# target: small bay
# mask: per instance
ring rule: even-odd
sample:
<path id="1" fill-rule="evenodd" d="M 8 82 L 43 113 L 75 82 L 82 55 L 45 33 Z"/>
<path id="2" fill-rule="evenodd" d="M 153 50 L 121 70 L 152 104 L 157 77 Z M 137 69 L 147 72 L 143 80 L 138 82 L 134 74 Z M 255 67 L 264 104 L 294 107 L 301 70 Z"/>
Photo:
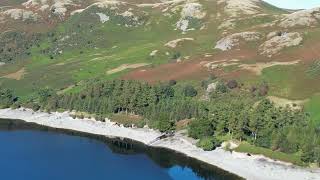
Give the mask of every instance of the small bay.
<path id="1" fill-rule="evenodd" d="M 70 180 L 74 179 L 81 180 L 114 180 L 124 180 L 128 179 L 133 180 L 165 180 L 173 179 L 181 180 L 216 179 L 238 179 L 238 177 L 219 169 L 183 155 L 166 149 L 148 147 L 140 143 L 126 139 L 110 138 L 65 130 L 59 130 L 45 127 L 16 120 L 0 120 L 0 152 L 1 156 L 0 165 L 0 179 L 21 180 Z"/>

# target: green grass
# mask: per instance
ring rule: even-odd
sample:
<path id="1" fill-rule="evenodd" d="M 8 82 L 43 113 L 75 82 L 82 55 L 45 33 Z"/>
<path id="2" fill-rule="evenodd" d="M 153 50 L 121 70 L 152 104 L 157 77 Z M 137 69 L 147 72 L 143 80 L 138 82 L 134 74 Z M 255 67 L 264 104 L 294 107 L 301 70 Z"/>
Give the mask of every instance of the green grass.
<path id="1" fill-rule="evenodd" d="M 320 124 L 320 94 L 318 94 L 313 96 L 312 96 L 310 100 L 305 104 L 305 109 L 309 114 L 310 112 L 311 118 L 311 119 L 314 123 L 319 124 Z"/>
<path id="2" fill-rule="evenodd" d="M 201 59 L 205 53 L 216 53 L 213 49 L 214 43 L 221 38 L 221 30 L 216 29 L 222 22 L 211 15 L 216 13 L 219 7 L 216 2 L 206 1 L 200 1 L 208 15 L 202 20 L 191 19 L 189 26 L 196 29 L 183 34 L 180 30 L 175 30 L 175 24 L 180 18 L 179 12 L 170 16 L 164 16 L 162 11 L 151 8 L 144 8 L 142 9 L 131 6 L 136 16 L 143 17 L 144 24 L 133 27 L 125 27 L 123 23 L 131 23 L 126 19 L 120 17 L 110 9 L 92 7 L 80 14 L 73 15 L 65 21 L 60 23 L 48 33 L 44 33 L 40 36 L 39 46 L 34 45 L 31 49 L 31 57 L 25 61 L 4 66 L 0 71 L 0 76 L 15 72 L 23 67 L 26 68 L 27 74 L 20 81 L 1 78 L 0 84 L 7 87 L 12 88 L 16 91 L 18 95 L 24 96 L 29 94 L 39 87 L 47 86 L 60 90 L 82 81 L 94 78 L 113 79 L 118 78 L 132 70 L 128 69 L 111 75 L 106 74 L 106 72 L 123 64 L 146 63 L 150 64 L 154 66 L 166 63 L 170 61 L 173 53 L 179 52 L 182 57 L 190 55 L 190 59 Z M 266 69 L 260 78 L 255 78 L 249 77 L 248 81 L 266 81 L 270 83 L 272 95 L 297 99 L 309 97 L 315 93 L 320 91 L 319 79 L 308 79 L 305 74 L 305 68 L 291 66 L 289 67 L 274 67 Z M 273 14 L 285 13 L 285 11 L 265 3 L 262 3 L 263 10 L 271 16 L 263 17 L 255 17 L 237 21 L 237 26 L 234 31 L 239 31 L 243 29 L 250 29 L 252 26 L 269 22 L 274 20 Z M 187 37 L 194 38 L 194 41 L 186 42 L 174 49 L 165 47 L 164 44 L 172 40 Z M 96 12 L 101 12 L 110 16 L 110 20 L 104 24 L 100 22 Z M 309 41 L 318 35 L 319 30 L 312 29 L 306 37 Z M 236 70 L 236 66 L 223 67 L 226 73 Z M 250 42 L 247 46 L 254 51 L 258 44 Z M 157 55 L 153 59 L 148 55 L 154 50 L 158 50 Z M 130 5 L 120 5 L 121 11 L 127 9 Z M 63 54 L 53 54 L 56 49 L 63 50 Z M 202 25 L 205 25 L 205 29 L 199 30 Z M 92 41 L 92 45 L 88 45 L 88 41 Z M 69 39 L 62 41 L 68 35 Z M 165 55 L 166 52 L 170 52 L 169 56 Z M 72 89 L 78 90 L 79 86 Z M 13 1 L 19 2 L 22 0 L 15 0 Z M 262 28 L 257 31 L 264 31 Z M 54 56 L 53 60 L 49 56 Z M 144 10 L 148 15 L 143 12 Z"/>
<path id="3" fill-rule="evenodd" d="M 310 65 L 306 71 L 307 75 L 311 78 L 315 78 L 319 76 L 320 76 L 320 61 L 318 60 L 316 61 L 315 61 Z"/>
<path id="4" fill-rule="evenodd" d="M 267 68 L 262 71 L 262 75 L 258 76 L 251 76 L 241 77 L 240 80 L 246 84 L 252 85 L 256 84 L 260 82 L 266 82 L 269 86 L 270 90 L 269 91 L 269 95 L 296 100 L 303 100 L 309 98 L 320 91 L 320 84 L 318 83 L 320 79 L 319 77 L 315 78 L 311 78 L 306 74 L 307 65 L 298 64 L 296 65 L 280 65 Z"/>
<path id="5" fill-rule="evenodd" d="M 143 122 L 143 118 L 139 116 L 135 115 L 125 114 L 126 113 L 121 113 L 119 114 L 113 114 L 109 116 L 111 117 L 108 117 L 112 120 L 110 121 L 116 122 L 120 124 L 127 125 L 131 125 L 133 124 L 137 126 Z"/>
<path id="6" fill-rule="evenodd" d="M 231 66 L 226 66 L 222 68 L 225 73 L 229 73 L 239 69 L 239 65 L 229 65 Z"/>
<path id="7" fill-rule="evenodd" d="M 292 163 L 298 165 L 303 165 L 303 163 L 300 159 L 300 155 L 298 154 L 288 154 L 276 151 L 273 151 L 269 149 L 254 146 L 246 142 L 242 142 L 235 150 L 237 152 L 249 153 L 252 154 L 263 155 L 272 159 Z"/>
<path id="8" fill-rule="evenodd" d="M 266 2 L 262 1 L 263 2 L 260 2 L 263 7 L 263 9 L 267 12 L 265 13 L 278 14 L 288 13 L 286 10 L 279 8 Z"/>
<path id="9" fill-rule="evenodd" d="M 0 83 L 4 86 L 14 89 L 18 95 L 23 96 L 31 93 L 35 89 L 46 86 L 58 89 L 64 89 L 71 85 L 81 81 L 97 77 L 107 79 L 111 79 L 118 78 L 131 70 L 127 70 L 109 75 L 108 76 L 107 71 L 118 67 L 123 64 L 145 63 L 155 65 L 166 63 L 170 60 L 170 56 L 165 55 L 166 50 L 170 52 L 173 50 L 164 47 L 165 42 L 182 37 L 179 31 L 175 31 L 172 25 L 176 22 L 178 17 L 169 18 L 165 17 L 159 12 L 155 18 L 151 25 L 143 25 L 129 28 L 122 25 L 118 25 L 120 19 L 115 19 L 103 24 L 90 11 L 73 16 L 65 22 L 58 25 L 50 34 L 43 34 L 42 39 L 39 43 L 39 46 L 33 46 L 31 49 L 31 58 L 23 64 L 26 68 L 27 73 L 22 80 L 0 79 Z M 22 64 L 14 64 L 6 65 L 6 70 L 1 70 L 0 75 L 5 75 L 21 69 Z M 183 55 L 193 55 L 196 50 L 193 50 L 194 45 L 191 46 L 179 47 L 178 51 Z M 149 54 L 156 49 L 160 52 L 152 59 Z M 55 49 L 63 49 L 63 54 L 57 54 L 54 53 Z M 202 49 L 208 49 L 207 44 L 205 48 L 198 45 L 203 43 L 197 43 L 197 48 Z M 87 41 L 92 41 L 95 47 L 88 46 Z M 69 36 L 68 41 L 59 41 L 63 38 Z M 158 25 L 155 21 L 161 22 Z M 203 37 L 201 41 L 206 41 Z"/>

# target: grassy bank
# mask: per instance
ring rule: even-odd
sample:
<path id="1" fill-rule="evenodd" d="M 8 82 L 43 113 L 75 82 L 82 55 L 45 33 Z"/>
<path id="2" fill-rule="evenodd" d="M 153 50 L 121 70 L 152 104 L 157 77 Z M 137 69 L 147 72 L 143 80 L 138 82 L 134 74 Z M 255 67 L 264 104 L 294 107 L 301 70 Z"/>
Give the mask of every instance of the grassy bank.
<path id="1" fill-rule="evenodd" d="M 320 124 L 320 94 L 319 94 L 312 96 L 312 97 L 309 102 L 306 103 L 305 107 L 307 112 L 310 113 L 311 119 L 311 120 L 317 124 Z"/>
<path id="2" fill-rule="evenodd" d="M 259 147 L 257 147 L 246 142 L 242 142 L 235 150 L 236 152 L 240 152 L 253 154 L 258 155 L 263 155 L 269 158 L 276 160 L 278 160 L 291 163 L 296 165 L 300 165 L 301 166 L 305 164 L 301 161 L 300 153 L 291 154 L 283 153 L 284 152 L 273 151 L 270 149 Z"/>

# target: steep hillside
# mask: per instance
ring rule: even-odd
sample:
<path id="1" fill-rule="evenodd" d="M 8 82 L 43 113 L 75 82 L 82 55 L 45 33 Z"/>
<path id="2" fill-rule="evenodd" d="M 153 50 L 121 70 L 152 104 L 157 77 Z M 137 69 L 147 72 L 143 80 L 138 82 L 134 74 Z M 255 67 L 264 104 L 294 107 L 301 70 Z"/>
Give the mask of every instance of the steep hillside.
<path id="1" fill-rule="evenodd" d="M 235 79 L 249 87 L 254 84 L 265 82 L 269 85 L 270 89 L 269 95 L 288 99 L 305 100 L 316 96 L 320 91 L 320 69 L 319 65 L 320 55 L 318 51 L 320 47 L 320 8 L 293 12 L 277 8 L 260 0 L 125 0 L 121 1 L 103 0 L 20 0 L 8 1 L 0 1 L 0 82 L 2 86 L 12 88 L 20 95 L 26 95 L 40 87 L 50 87 L 60 90 L 68 91 L 84 80 L 95 78 L 113 79 L 117 78 L 142 80 L 150 82 L 177 80 L 202 80 L 213 74 L 225 80 Z"/>

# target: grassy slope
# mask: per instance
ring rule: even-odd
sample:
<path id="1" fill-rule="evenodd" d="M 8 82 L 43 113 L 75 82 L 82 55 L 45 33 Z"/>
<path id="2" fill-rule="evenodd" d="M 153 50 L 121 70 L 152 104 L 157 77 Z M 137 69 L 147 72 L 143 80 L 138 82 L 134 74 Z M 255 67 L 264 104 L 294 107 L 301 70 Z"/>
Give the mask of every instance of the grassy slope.
<path id="1" fill-rule="evenodd" d="M 265 69 L 261 78 L 266 81 L 273 85 L 272 88 L 272 95 L 294 99 L 305 99 L 310 97 L 314 94 L 320 91 L 320 86 L 319 82 L 320 78 L 311 78 L 307 76 L 306 72 L 306 68 L 302 65 L 295 65 L 291 66 L 276 66 L 269 68 Z"/>
<path id="2" fill-rule="evenodd" d="M 261 154 L 272 159 L 274 159 L 278 160 L 295 164 L 300 165 L 302 165 L 303 164 L 301 160 L 300 159 L 300 155 L 298 154 L 288 154 L 280 152 L 269 150 L 271 149 L 261 148 L 263 147 L 258 147 L 248 144 L 250 143 L 242 142 L 235 150 L 235 151 L 240 152 L 242 152 L 254 154 Z"/>
<path id="3" fill-rule="evenodd" d="M 320 105 L 320 94 L 318 94 L 313 96 L 312 96 L 309 102 L 305 105 L 307 113 L 308 112 L 309 112 L 312 118 L 312 121 L 318 124 L 320 124 L 320 109 L 319 111 Z"/>
<path id="4" fill-rule="evenodd" d="M 180 30 L 175 30 L 175 24 L 180 18 L 179 11 L 171 16 L 165 16 L 161 10 L 150 8 L 137 9 L 133 6 L 133 11 L 137 14 L 143 16 L 142 11 L 149 14 L 145 17 L 146 23 L 136 27 L 127 27 L 117 24 L 130 21 L 116 17 L 112 20 L 102 24 L 95 13 L 100 12 L 105 13 L 111 16 L 115 16 L 111 10 L 107 9 L 92 8 L 83 13 L 74 15 L 65 22 L 62 23 L 50 31 L 55 32 L 55 37 L 48 37 L 45 33 L 40 42 L 40 47 L 33 46 L 31 57 L 26 60 L 4 66 L 0 69 L 0 76 L 15 72 L 24 67 L 27 69 L 23 79 L 19 80 L 0 78 L 0 84 L 14 89 L 20 95 L 27 95 L 35 89 L 39 87 L 47 86 L 58 89 L 63 89 L 81 81 L 96 77 L 107 79 L 117 78 L 131 70 L 126 70 L 110 75 L 106 74 L 107 71 L 115 68 L 123 64 L 148 63 L 154 66 L 172 61 L 172 55 L 179 52 L 182 57 L 189 56 L 198 58 L 205 53 L 218 53 L 212 49 L 215 42 L 222 37 L 222 30 L 216 30 L 223 20 L 215 17 L 216 14 L 220 9 L 215 2 L 201 1 L 208 15 L 201 21 L 192 23 L 195 27 L 199 28 L 201 23 L 205 23 L 206 29 L 190 31 L 183 35 Z M 319 78 L 310 78 L 305 74 L 308 63 L 295 66 L 277 66 L 265 69 L 261 76 L 237 77 L 243 80 L 245 84 L 251 84 L 264 81 L 268 82 L 271 88 L 271 95 L 294 99 L 304 99 L 309 98 L 320 91 Z M 257 25 L 274 21 L 275 19 L 274 15 L 285 13 L 287 12 L 265 3 L 262 3 L 263 12 L 269 16 L 255 17 L 244 16 L 236 22 L 235 29 L 230 31 L 230 33 L 244 31 L 250 31 L 254 30 L 267 33 L 266 28 L 255 28 Z M 196 39 L 192 42 L 185 43 L 174 49 L 164 47 L 165 42 L 184 37 L 190 37 Z M 319 39 L 317 35 L 319 31 L 319 27 L 315 29 L 308 29 L 304 40 L 304 44 L 309 44 Z M 63 49 L 63 53 L 59 55 L 55 55 L 54 59 L 50 59 L 49 55 L 41 53 L 41 51 L 56 47 Z M 271 61 L 260 56 L 258 59 L 247 59 L 246 62 Z M 60 39 L 67 36 L 73 37 L 71 39 L 58 43 L 54 41 L 55 38 Z M 313 112 L 317 111 L 318 107 L 311 101 L 308 106 Z M 231 73 L 238 69 L 235 67 L 224 67 L 226 73 Z M 298 48 L 289 48 L 283 52 L 289 56 Z M 158 50 L 157 56 L 153 57 L 148 56 L 154 50 Z M 253 43 L 248 45 L 253 51 L 257 46 L 257 44 Z M 131 5 L 119 7 L 123 11 L 132 6 Z M 82 46 L 68 46 L 69 43 L 77 43 Z M 86 41 L 92 41 L 94 46 L 87 45 Z M 306 29 L 296 29 L 303 32 Z M 228 16 L 222 13 L 222 17 Z M 167 51 L 171 55 L 165 55 Z"/>
<path id="5" fill-rule="evenodd" d="M 88 33 L 87 26 L 84 26 L 83 32 L 78 33 L 91 34 L 87 39 L 102 45 L 98 48 L 70 48 L 64 51 L 62 55 L 55 56 L 54 59 L 50 59 L 48 55 L 41 54 L 41 51 L 56 45 L 49 38 L 45 39 L 40 43 L 40 47 L 33 47 L 31 60 L 23 63 L 17 63 L 6 66 L 6 71 L 2 71 L 1 74 L 4 75 L 10 72 L 14 72 L 24 66 L 26 67 L 27 73 L 22 80 L 1 79 L 3 85 L 13 88 L 21 95 L 27 95 L 35 88 L 39 86 L 49 86 L 55 88 L 62 88 L 79 81 L 99 76 L 105 78 L 114 78 L 118 75 L 106 75 L 106 71 L 117 67 L 123 64 L 145 63 L 158 64 L 168 62 L 168 57 L 159 56 L 151 59 L 149 53 L 166 43 L 164 35 L 171 37 L 170 34 L 177 33 L 172 30 L 160 28 L 156 30 L 149 28 L 145 28 L 141 26 L 128 28 L 118 25 L 113 22 L 103 24 L 97 21 L 92 33 Z M 57 27 L 55 31 L 58 37 L 71 36 L 71 32 L 74 31 L 73 24 L 85 23 L 82 18 L 76 16 L 63 24 Z M 164 22 L 161 27 L 169 27 L 168 22 Z M 168 34 L 159 33 L 165 30 Z M 20 88 L 21 84 L 25 84 L 24 88 Z M 83 40 L 79 36 L 79 41 Z M 83 51 L 82 55 L 79 51 Z M 111 48 L 116 46 L 116 48 Z"/>
<path id="6" fill-rule="evenodd" d="M 123 64 L 127 64 L 144 63 L 156 65 L 170 62 L 173 53 L 179 52 L 183 56 L 194 56 L 198 54 L 202 54 L 212 48 L 212 42 L 216 41 L 217 37 L 213 34 L 208 33 L 214 31 L 217 25 L 215 21 L 208 25 L 208 29 L 202 32 L 196 31 L 190 31 L 187 35 L 183 35 L 180 30 L 175 30 L 175 24 L 179 18 L 179 13 L 170 17 L 163 16 L 163 13 L 146 8 L 144 10 L 150 14 L 149 24 L 142 25 L 135 27 L 127 27 L 118 24 L 124 21 L 116 17 L 112 20 L 102 24 L 94 13 L 101 12 L 112 15 L 112 11 L 105 9 L 100 9 L 92 8 L 84 12 L 73 16 L 68 20 L 57 27 L 52 31 L 55 35 L 51 37 L 44 35 L 38 46 L 33 46 L 30 60 L 5 66 L 6 71 L 1 71 L 0 75 L 5 75 L 9 73 L 15 72 L 25 66 L 27 72 L 22 80 L 0 79 L 0 83 L 8 87 L 15 89 L 19 95 L 26 95 L 38 87 L 48 86 L 59 89 L 65 88 L 74 83 L 91 78 L 98 77 L 109 79 L 116 78 L 130 70 L 126 70 L 115 74 L 107 75 L 106 72 Z M 185 37 L 195 37 L 195 41 L 188 46 L 182 46 L 175 49 L 170 49 L 163 46 L 166 42 Z M 41 53 L 43 51 L 49 49 L 54 49 L 55 47 L 63 49 L 63 53 L 59 55 L 54 55 L 54 59 L 50 59 L 50 55 Z M 67 45 L 72 42 L 85 45 L 78 47 L 71 47 Z M 151 58 L 149 54 L 154 50 L 159 50 L 157 56 Z M 72 37 L 64 42 L 57 42 L 56 39 L 60 40 L 67 36 Z M 89 47 L 85 46 L 87 41 L 92 41 L 95 47 Z M 164 54 L 169 51 L 170 56 Z M 22 83 L 24 88 L 20 88 Z M 75 32 L 77 35 L 73 36 Z"/>

